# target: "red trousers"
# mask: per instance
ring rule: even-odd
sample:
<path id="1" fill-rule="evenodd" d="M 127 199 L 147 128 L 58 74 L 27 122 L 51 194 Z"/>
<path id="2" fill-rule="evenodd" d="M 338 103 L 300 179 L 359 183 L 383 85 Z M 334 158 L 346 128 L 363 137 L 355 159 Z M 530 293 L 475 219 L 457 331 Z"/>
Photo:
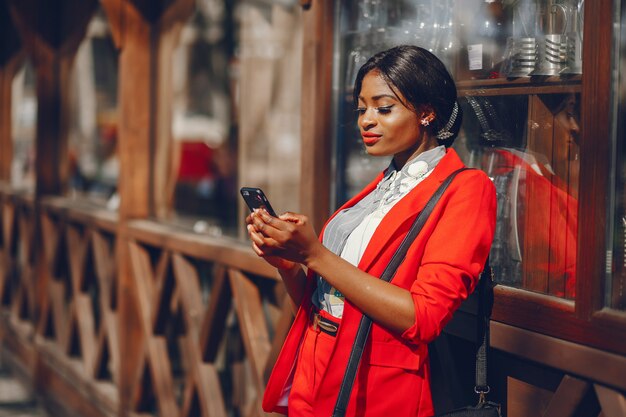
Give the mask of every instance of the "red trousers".
<path id="1" fill-rule="evenodd" d="M 429 386 L 423 382 L 429 379 L 427 365 L 417 370 L 408 370 L 394 366 L 378 366 L 367 361 L 362 363 L 353 390 L 355 399 L 346 412 L 346 416 L 373 417 L 402 416 L 433 416 L 433 412 Z M 336 338 L 324 332 L 310 320 L 302 341 L 296 362 L 295 370 L 288 400 L 288 417 L 329 417 L 315 415 L 313 404 L 332 403 L 336 401 L 337 392 L 329 392 L 329 390 L 320 390 L 320 385 L 334 349 Z M 410 395 L 419 398 L 411 407 L 407 407 L 407 403 L 396 398 L 410 398 Z M 331 316 L 323 311 L 319 311 L 321 316 L 339 324 L 341 320 Z M 381 398 L 380 390 L 394 394 L 387 394 Z M 321 392 L 333 397 L 323 399 Z M 397 385 L 400 380 L 409 381 L 405 384 Z M 373 366 L 377 368 L 375 374 L 370 373 Z"/>
<path id="2" fill-rule="evenodd" d="M 327 366 L 335 341 L 335 337 L 322 331 L 311 322 L 310 322 L 304 337 L 298 357 L 295 372 L 288 403 L 289 416 L 294 417 L 314 417 L 312 406 L 316 396 L 323 373 Z M 332 316 L 324 311 L 319 311 L 320 316 L 327 318 L 336 323 L 340 323 L 341 319 Z"/>

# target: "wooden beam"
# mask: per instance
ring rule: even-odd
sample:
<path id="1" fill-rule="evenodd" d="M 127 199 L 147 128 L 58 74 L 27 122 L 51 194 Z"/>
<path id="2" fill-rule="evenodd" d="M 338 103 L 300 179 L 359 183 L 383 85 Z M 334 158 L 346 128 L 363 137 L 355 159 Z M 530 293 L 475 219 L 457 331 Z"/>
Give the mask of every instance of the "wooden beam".
<path id="1" fill-rule="evenodd" d="M 196 9 L 196 0 L 177 0 L 172 3 L 164 12 L 160 18 L 159 25 L 162 32 L 167 32 L 169 27 L 173 25 L 177 25 L 188 20 Z"/>
<path id="2" fill-rule="evenodd" d="M 25 25 L 29 33 L 33 34 L 49 48 L 62 53 L 71 55 L 75 52 L 85 35 L 86 28 L 98 5 L 98 0 L 9 0 L 11 6 Z"/>
<path id="3" fill-rule="evenodd" d="M 626 396 L 622 393 L 610 389 L 595 383 L 594 387 L 602 410 L 603 417 L 622 417 L 626 415 Z"/>
<path id="4" fill-rule="evenodd" d="M 626 357 L 590 347 L 570 342 L 491 320 L 491 346 L 496 349 L 557 369 L 569 374 L 577 375 L 626 391 Z"/>
<path id="5" fill-rule="evenodd" d="M 229 275 L 231 287 L 235 304 L 238 321 L 247 356 L 251 366 L 253 375 L 253 381 L 258 392 L 263 392 L 265 385 L 263 377 L 265 365 L 267 361 L 271 347 L 267 326 L 265 322 L 261 297 L 259 290 L 250 279 L 239 271 L 235 270 L 230 270 Z"/>
<path id="6" fill-rule="evenodd" d="M 5 1 L 0 2 L 0 70 L 20 52 L 21 47 L 21 43 L 17 29 L 13 23 L 7 2 Z"/>
<path id="7" fill-rule="evenodd" d="M 174 101 L 173 84 L 173 57 L 180 38 L 180 34 L 183 27 L 182 21 L 173 21 L 161 26 L 161 34 L 158 46 L 157 59 L 156 101 L 155 108 L 156 117 L 155 142 L 153 190 L 154 200 L 154 210 L 157 218 L 164 218 L 171 212 L 177 173 L 173 155 L 174 149 L 174 143 L 172 135 L 172 122 L 173 118 L 172 105 Z"/>
<path id="8" fill-rule="evenodd" d="M 120 220 L 123 222 L 130 218 L 146 218 L 150 213 L 151 185 L 151 162 L 153 146 L 154 120 L 153 114 L 155 97 L 154 87 L 155 73 L 155 43 L 158 36 L 153 25 L 146 21 L 138 11 L 127 0 L 103 0 L 102 3 L 117 42 L 122 48 L 119 57 L 119 131 L 118 154 L 120 161 L 120 172 L 118 188 L 121 202 L 119 210 Z"/>
<path id="9" fill-rule="evenodd" d="M 509 376 L 507 379 L 507 417 L 516 417 L 539 416 L 544 415 L 544 411 L 549 403 L 551 396 L 551 392 L 547 390 Z"/>
<path id="10" fill-rule="evenodd" d="M 330 193 L 332 142 L 332 116 L 331 111 L 332 93 L 331 89 L 333 58 L 333 38 L 334 2 L 324 1 L 317 1 L 303 14 L 304 46 L 303 44 L 301 129 L 302 134 L 301 161 L 301 174 L 300 211 L 310 218 L 318 232 L 328 217 L 331 207 Z"/>
<path id="11" fill-rule="evenodd" d="M 614 124 L 611 119 L 612 110 L 612 71 L 614 67 L 611 53 L 605 48 L 599 48 L 598 45 L 612 45 L 614 32 L 613 26 L 604 23 L 613 19 L 613 2 L 609 0 L 599 0 L 584 3 L 583 73 L 581 102 L 585 104 L 581 107 L 580 158 L 580 185 L 578 216 L 578 234 L 576 298 L 576 315 L 582 319 L 587 320 L 597 311 L 608 305 L 604 302 L 606 258 L 606 244 L 608 203 L 606 193 L 597 190 L 610 190 L 610 175 L 607 167 L 611 166 L 612 135 L 611 130 Z"/>
<path id="12" fill-rule="evenodd" d="M 12 120 L 12 85 L 13 79 L 18 68 L 23 59 L 23 54 L 20 53 L 15 55 L 6 62 L 4 66 L 0 66 L 0 181 L 10 181 L 11 168 L 13 155 Z"/>
<path id="13" fill-rule="evenodd" d="M 204 362 L 215 362 L 218 352 L 220 343 L 223 337 L 226 326 L 227 316 L 230 309 L 232 297 L 231 290 L 226 276 L 227 272 L 225 267 L 220 265 L 214 268 L 212 289 L 210 297 L 203 321 L 200 333 L 200 344 Z"/>
<path id="14" fill-rule="evenodd" d="M 582 380 L 566 375 L 565 375 L 542 416 L 547 417 L 573 417 L 578 406 L 591 386 L 590 384 Z"/>
<path id="15" fill-rule="evenodd" d="M 50 2 L 39 3 L 38 0 L 23 2 L 12 0 L 10 4 L 11 15 L 24 41 L 25 48 L 33 59 L 36 71 L 37 83 L 37 127 L 35 151 L 36 155 L 36 183 L 35 190 L 36 196 L 51 194 L 63 194 L 69 179 L 68 148 L 68 137 L 70 81 L 70 73 L 76 51 L 85 33 L 86 27 L 98 4 L 93 0 L 76 3 L 76 8 L 68 11 L 69 3 L 61 10 L 47 14 L 43 12 L 56 5 Z M 69 12 L 70 17 L 63 15 Z"/>
<path id="16" fill-rule="evenodd" d="M 140 380 L 146 353 L 154 349 L 148 346 L 142 316 L 151 314 L 150 306 L 137 301 L 150 301 L 151 297 L 137 299 L 140 295 L 135 282 L 146 278 L 133 276 L 133 259 L 131 255 L 126 227 L 129 218 L 146 218 L 150 212 L 151 163 L 154 135 L 154 112 L 155 46 L 156 32 L 153 25 L 145 19 L 128 0 L 102 0 L 101 4 L 108 18 L 116 46 L 121 49 L 119 57 L 119 77 L 118 86 L 119 96 L 118 155 L 120 163 L 118 190 L 120 196 L 119 219 L 115 252 L 117 261 L 118 338 L 119 362 L 118 387 L 120 403 L 120 415 L 125 416 L 133 410 L 133 395 L 137 390 L 135 383 Z M 140 281 L 146 285 L 151 285 L 150 281 Z"/>

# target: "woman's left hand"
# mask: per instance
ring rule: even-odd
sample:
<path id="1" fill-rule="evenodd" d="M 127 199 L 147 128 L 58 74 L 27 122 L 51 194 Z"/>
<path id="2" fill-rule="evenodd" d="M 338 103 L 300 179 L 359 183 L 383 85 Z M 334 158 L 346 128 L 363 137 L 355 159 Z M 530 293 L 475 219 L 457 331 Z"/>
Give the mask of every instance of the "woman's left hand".
<path id="1" fill-rule="evenodd" d="M 264 209 L 259 209 L 251 214 L 251 223 L 256 233 L 255 243 L 265 256 L 278 256 L 291 261 L 307 265 L 323 248 L 308 218 L 303 215 L 289 212 L 281 215 L 277 218 L 272 216 Z"/>

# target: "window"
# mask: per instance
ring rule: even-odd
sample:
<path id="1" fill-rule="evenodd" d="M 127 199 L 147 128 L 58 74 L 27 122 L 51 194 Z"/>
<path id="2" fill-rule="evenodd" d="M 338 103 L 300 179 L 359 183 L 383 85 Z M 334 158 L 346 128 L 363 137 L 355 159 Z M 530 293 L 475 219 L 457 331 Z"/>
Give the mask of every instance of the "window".
<path id="1" fill-rule="evenodd" d="M 614 189 L 612 198 L 613 206 L 612 227 L 608 234 L 609 238 L 608 242 L 609 252 L 608 263 L 611 267 L 607 274 L 605 289 L 604 305 L 610 308 L 625 311 L 626 307 L 626 145 L 624 141 L 626 134 L 626 6 L 622 0 L 621 5 L 617 2 L 617 15 L 621 20 L 621 24 L 615 25 L 616 29 L 615 35 L 617 47 L 615 48 L 616 54 L 614 61 L 617 71 L 615 71 L 616 77 L 613 81 L 614 105 L 612 116 L 614 127 L 612 131 L 615 160 L 613 169 Z"/>
<path id="2" fill-rule="evenodd" d="M 514 2 L 496 0 L 446 1 L 416 0 L 404 2 L 384 2 L 372 0 L 339 4 L 338 55 L 341 59 L 335 84 L 339 86 L 336 101 L 339 116 L 335 132 L 337 151 L 336 173 L 338 180 L 336 206 L 357 192 L 390 162 L 373 159 L 365 154 L 352 110 L 352 85 L 359 67 L 374 53 L 401 44 L 414 44 L 430 50 L 444 62 L 457 82 L 459 102 L 464 114 L 463 127 L 454 147 L 466 164 L 483 170 L 489 175 L 497 189 L 498 207 L 497 229 L 490 259 L 498 283 L 569 300 L 575 299 L 578 230 L 579 146 L 582 63 L 583 0 L 570 0 L 559 2 L 522 0 Z"/>
<path id="3" fill-rule="evenodd" d="M 299 182 L 301 37 L 300 7 L 294 2 L 256 2 L 212 0 L 197 0 L 195 11 L 181 30 L 173 57 L 172 84 L 171 168 L 165 220 L 189 227 L 200 233 L 235 236 L 246 230 L 241 227 L 245 212 L 238 191 L 240 186 L 255 186 L 263 188 L 277 210 L 298 210 L 297 191 Z"/>

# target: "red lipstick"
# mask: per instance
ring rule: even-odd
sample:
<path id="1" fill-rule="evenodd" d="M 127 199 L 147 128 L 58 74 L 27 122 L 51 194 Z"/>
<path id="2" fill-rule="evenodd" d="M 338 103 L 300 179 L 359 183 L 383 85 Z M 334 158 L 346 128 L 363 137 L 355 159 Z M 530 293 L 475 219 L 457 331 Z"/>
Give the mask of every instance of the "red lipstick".
<path id="1" fill-rule="evenodd" d="M 377 134 L 370 132 L 363 132 L 362 135 L 363 141 L 366 145 L 371 146 L 378 142 L 380 139 L 382 135 Z"/>

